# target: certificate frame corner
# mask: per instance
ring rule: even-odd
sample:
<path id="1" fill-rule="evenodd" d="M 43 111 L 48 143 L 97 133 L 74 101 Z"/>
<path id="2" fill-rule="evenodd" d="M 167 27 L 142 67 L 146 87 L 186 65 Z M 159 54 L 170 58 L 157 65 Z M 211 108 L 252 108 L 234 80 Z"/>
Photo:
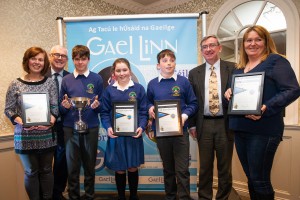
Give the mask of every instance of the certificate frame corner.
<path id="1" fill-rule="evenodd" d="M 229 102 L 227 114 L 230 115 L 262 115 L 262 111 L 261 111 L 263 92 L 264 84 L 265 72 L 255 72 L 251 73 L 237 74 L 232 75 L 232 80 L 231 84 L 232 94 L 233 94 Z M 253 77 L 258 79 L 259 83 L 259 87 L 257 92 L 258 94 L 253 103 L 254 105 L 255 103 L 255 109 L 237 109 L 238 104 L 237 103 L 239 102 L 236 102 L 235 96 L 237 93 L 236 88 L 236 78 L 239 78 L 243 80 L 241 81 L 248 81 Z"/>
<path id="2" fill-rule="evenodd" d="M 21 108 L 22 112 L 21 119 L 22 117 L 23 126 L 26 127 L 42 125 L 47 126 L 51 125 L 50 120 L 50 113 L 49 98 L 49 94 L 46 92 L 22 92 L 21 95 Z M 34 114 L 35 112 L 35 115 L 39 114 L 40 115 L 40 119 L 44 119 L 43 120 L 35 121 L 31 121 L 28 111 L 31 108 L 33 108 L 37 106 L 42 106 L 45 110 L 40 109 L 36 108 Z M 32 105 L 38 103 L 34 100 L 38 100 L 36 99 L 40 100 L 39 105 L 32 106 L 28 108 L 29 105 Z M 33 96 L 33 98 L 29 98 L 27 97 Z"/>
<path id="3" fill-rule="evenodd" d="M 178 99 L 174 99 L 176 100 L 158 100 L 154 101 L 155 113 L 155 117 L 156 133 L 156 137 L 160 137 L 177 136 L 181 136 L 183 135 L 183 131 L 181 113 L 180 100 Z M 158 107 L 160 106 L 169 105 L 171 104 L 175 104 L 177 109 L 177 113 L 178 125 L 179 126 L 177 131 L 173 131 L 165 132 L 160 131 L 160 122 L 158 114 Z"/>
<path id="4" fill-rule="evenodd" d="M 137 102 L 135 101 L 117 101 L 112 103 L 113 113 L 112 112 L 113 116 L 112 118 L 113 120 L 113 125 L 114 135 L 117 136 L 135 136 L 137 135 L 136 132 L 138 124 L 137 123 L 138 114 L 137 107 Z M 134 112 L 133 110 L 134 118 L 134 123 L 133 132 L 119 131 L 117 133 L 116 129 L 117 130 L 116 116 L 116 112 L 117 106 L 124 107 L 129 106 L 133 106 Z"/>

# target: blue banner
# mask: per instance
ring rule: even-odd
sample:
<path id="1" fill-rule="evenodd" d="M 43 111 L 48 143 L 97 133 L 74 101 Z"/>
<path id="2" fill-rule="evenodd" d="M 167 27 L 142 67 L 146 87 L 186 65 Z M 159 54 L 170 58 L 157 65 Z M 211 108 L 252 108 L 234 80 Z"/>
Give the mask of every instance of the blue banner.
<path id="1" fill-rule="evenodd" d="M 106 86 L 110 75 L 110 67 L 116 58 L 122 57 L 127 58 L 130 62 L 132 70 L 132 77 L 133 81 L 138 82 L 144 86 L 146 91 L 148 81 L 158 76 L 158 72 L 156 68 L 157 63 L 156 54 L 164 49 L 170 49 L 175 52 L 176 58 L 176 73 L 183 76 L 188 77 L 189 70 L 197 66 L 197 17 L 183 17 L 181 18 L 122 19 L 119 19 L 66 22 L 67 45 L 69 54 L 69 71 L 71 72 L 75 69 L 71 59 L 72 48 L 76 45 L 81 44 L 89 47 L 91 54 L 89 69 L 101 75 Z M 154 141 L 148 139 L 145 133 L 143 137 L 145 150 L 145 164 L 141 166 L 140 170 L 139 189 L 145 191 L 160 190 L 164 190 L 162 165 L 158 150 Z M 116 191 L 114 176 L 114 172 L 106 168 L 103 161 L 107 138 L 106 131 L 102 128 L 99 129 L 99 138 L 98 153 L 96 167 L 96 190 L 103 191 Z M 197 146 L 196 142 L 190 138 L 190 153 L 191 191 L 196 191 L 197 175 Z M 83 176 L 80 180 L 83 181 Z"/>

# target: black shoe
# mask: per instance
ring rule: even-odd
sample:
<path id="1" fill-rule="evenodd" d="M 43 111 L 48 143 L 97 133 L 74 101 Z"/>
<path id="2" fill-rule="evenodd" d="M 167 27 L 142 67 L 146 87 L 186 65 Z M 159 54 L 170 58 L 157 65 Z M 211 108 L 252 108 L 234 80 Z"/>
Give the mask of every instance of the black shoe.
<path id="1" fill-rule="evenodd" d="M 68 200 L 61 194 L 59 195 L 53 196 L 53 198 L 51 199 L 56 200 Z"/>
<path id="2" fill-rule="evenodd" d="M 130 197 L 129 200 L 139 200 L 138 196 L 133 196 L 135 197 Z"/>

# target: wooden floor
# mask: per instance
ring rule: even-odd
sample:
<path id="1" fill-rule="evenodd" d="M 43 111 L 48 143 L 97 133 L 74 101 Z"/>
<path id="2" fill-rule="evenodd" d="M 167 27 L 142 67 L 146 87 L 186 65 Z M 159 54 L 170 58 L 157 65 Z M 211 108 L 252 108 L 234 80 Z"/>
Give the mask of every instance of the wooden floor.
<path id="1" fill-rule="evenodd" d="M 164 200 L 164 192 L 145 192 L 139 191 L 138 194 L 140 200 Z M 96 192 L 95 199 L 96 200 L 117 200 L 117 193 L 115 192 Z M 229 200 L 250 200 L 250 198 L 249 197 L 239 196 L 237 192 L 234 190 L 233 189 L 229 197 Z M 195 200 L 199 199 L 198 198 L 198 194 L 196 193 L 191 193 L 191 197 Z M 129 193 L 126 193 L 128 200 Z M 214 192 L 215 194 L 215 189 Z"/>

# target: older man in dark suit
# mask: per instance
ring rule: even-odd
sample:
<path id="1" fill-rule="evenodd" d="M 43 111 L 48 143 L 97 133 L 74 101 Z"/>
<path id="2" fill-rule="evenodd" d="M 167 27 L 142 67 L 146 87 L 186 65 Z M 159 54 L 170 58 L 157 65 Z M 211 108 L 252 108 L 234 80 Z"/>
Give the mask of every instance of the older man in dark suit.
<path id="1" fill-rule="evenodd" d="M 232 179 L 231 166 L 233 150 L 233 133 L 228 130 L 226 102 L 222 102 L 228 79 L 230 79 L 235 65 L 234 63 L 220 60 L 219 53 L 221 52 L 222 48 L 216 36 L 211 35 L 204 38 L 203 39 L 200 44 L 201 48 L 201 52 L 206 61 L 207 62 L 193 69 L 189 73 L 189 79 L 192 85 L 199 104 L 199 111 L 190 122 L 190 134 L 198 140 L 200 163 L 199 184 L 198 193 L 199 199 L 213 199 L 213 193 L 212 187 L 213 181 L 214 158 L 216 154 L 217 161 L 218 177 L 218 190 L 216 196 L 216 200 L 224 200 L 229 198 L 232 186 Z"/>
<path id="2" fill-rule="evenodd" d="M 54 128 L 57 134 L 57 145 L 54 156 L 54 162 L 53 169 L 54 177 L 53 200 L 59 200 L 64 199 L 62 194 L 64 191 L 66 186 L 68 174 L 67 172 L 67 168 L 65 152 L 64 136 L 62 119 L 63 118 L 59 117 L 56 122 Z M 52 47 L 49 55 L 50 65 L 49 69 L 47 72 L 46 76 L 51 77 L 54 79 L 58 87 L 58 94 L 60 89 L 62 78 L 69 73 L 64 69 L 68 61 L 67 50 L 66 48 L 58 45 Z"/>

